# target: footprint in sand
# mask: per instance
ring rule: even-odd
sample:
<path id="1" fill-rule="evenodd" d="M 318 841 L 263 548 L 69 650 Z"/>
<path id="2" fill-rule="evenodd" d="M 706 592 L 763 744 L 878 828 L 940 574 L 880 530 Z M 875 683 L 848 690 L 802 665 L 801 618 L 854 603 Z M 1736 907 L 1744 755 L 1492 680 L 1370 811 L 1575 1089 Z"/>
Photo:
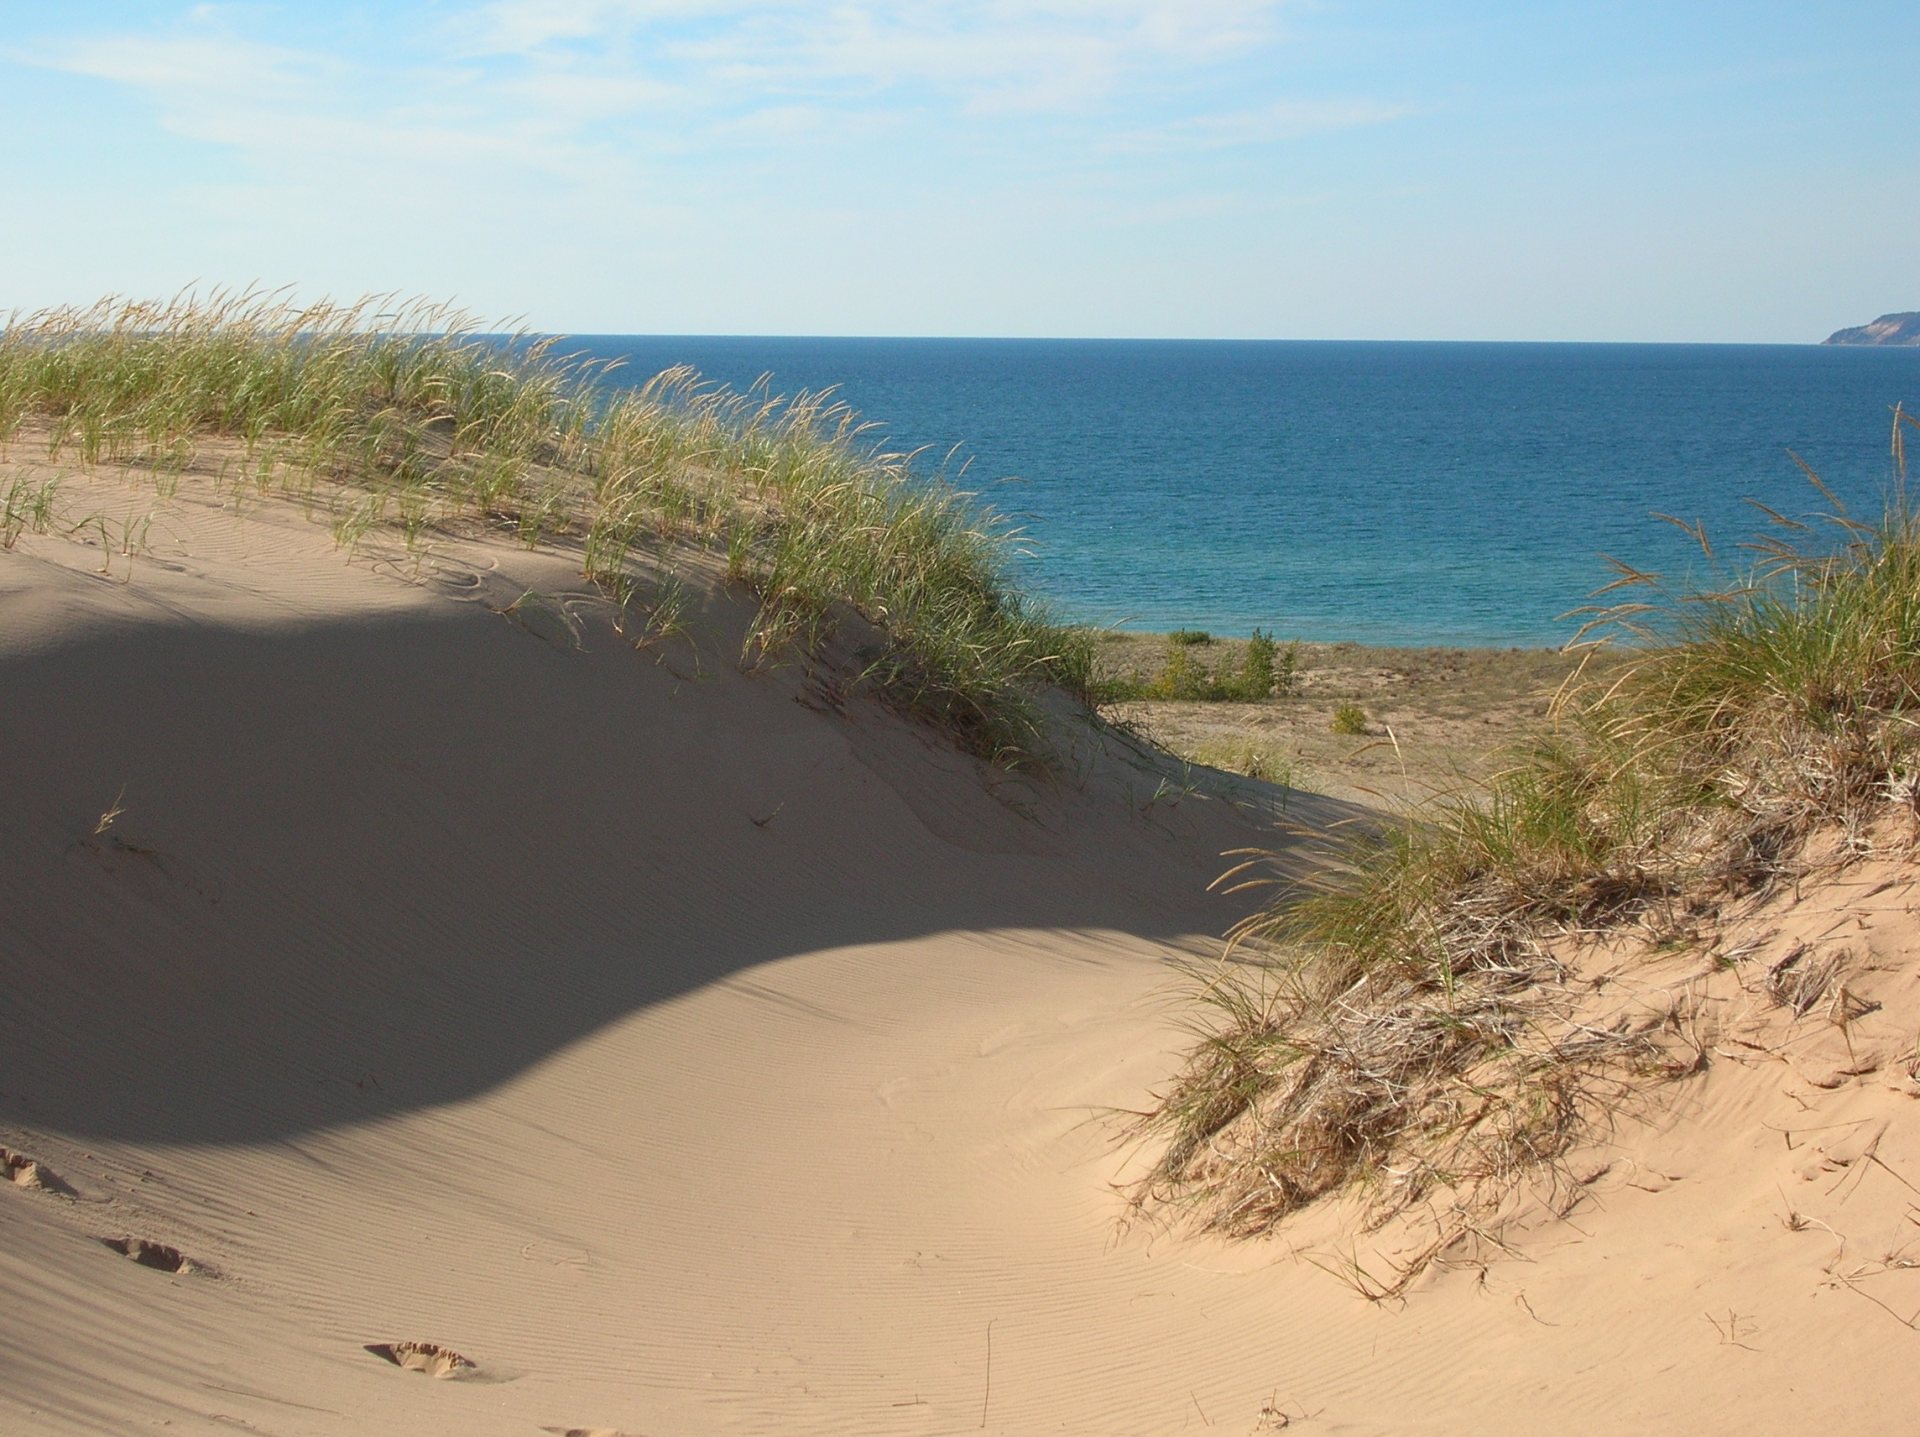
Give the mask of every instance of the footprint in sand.
<path id="1" fill-rule="evenodd" d="M 66 1196 L 74 1196 L 74 1190 L 42 1162 L 0 1145 L 0 1168 L 13 1185 L 29 1190 L 50 1192 Z"/>
<path id="2" fill-rule="evenodd" d="M 366 1344 L 364 1350 L 406 1370 L 420 1372 L 438 1379 L 458 1378 L 478 1372 L 477 1364 L 456 1351 L 438 1344 L 410 1341 Z"/>
<path id="3" fill-rule="evenodd" d="M 108 1248 L 144 1266 L 171 1274 L 194 1275 L 212 1275 L 212 1270 L 206 1265 L 189 1258 L 172 1246 L 130 1236 L 115 1238 L 104 1237 L 99 1240 Z"/>

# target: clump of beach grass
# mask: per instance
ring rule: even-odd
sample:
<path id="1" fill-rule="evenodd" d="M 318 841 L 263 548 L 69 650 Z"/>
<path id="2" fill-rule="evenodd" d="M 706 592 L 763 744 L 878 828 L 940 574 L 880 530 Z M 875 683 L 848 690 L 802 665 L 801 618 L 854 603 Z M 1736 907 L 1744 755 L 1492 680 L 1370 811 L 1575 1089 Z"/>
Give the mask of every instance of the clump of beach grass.
<path id="1" fill-rule="evenodd" d="M 1379 1221 L 1446 1193 L 1464 1229 L 1600 1129 L 1624 1096 L 1706 1061 L 1660 1032 L 1660 1014 L 1594 1016 L 1594 992 L 1573 979 L 1569 960 L 1583 945 L 1634 936 L 1653 945 L 1696 942 L 1728 908 L 1803 870 L 1820 834 L 1860 837 L 1899 817 L 1911 836 L 1920 788 L 1920 523 L 1898 485 L 1878 523 L 1858 522 L 1833 500 L 1830 540 L 1781 515 L 1742 579 L 1711 592 L 1667 592 L 1656 576 L 1623 569 L 1619 583 L 1656 592 L 1591 614 L 1631 655 L 1602 682 L 1570 684 L 1558 697 L 1554 724 L 1478 797 L 1450 796 L 1341 839 L 1324 870 L 1233 930 L 1224 962 L 1196 970 L 1196 1046 L 1144 1124 L 1162 1145 L 1138 1200 L 1179 1206 L 1204 1227 L 1237 1235 L 1263 1234 L 1320 1196 L 1359 1189 Z M 1913 417 L 1894 412 L 1894 470 L 1904 479 L 1903 436 Z M 1253 856 L 1232 880 L 1260 882 Z"/>
<path id="2" fill-rule="evenodd" d="M 51 526 L 59 480 L 49 479 L 35 484 L 17 476 L 0 496 L 0 549 L 12 549 L 24 533 L 46 533 Z"/>
<path id="3" fill-rule="evenodd" d="M 118 299 L 9 317 L 0 338 L 0 439 L 17 439 L 30 420 L 51 457 L 146 467 L 165 492 L 210 435 L 237 442 L 245 457 L 229 482 L 293 496 L 325 510 L 342 545 L 397 528 L 414 551 L 437 529 L 477 523 L 515 533 L 523 542 L 578 545 L 584 574 L 607 592 L 624 618 L 679 545 L 724 554 L 727 575 L 759 598 L 745 659 L 821 658 L 850 618 L 868 640 L 847 680 L 942 728 L 971 753 L 1011 766 L 1050 761 L 1048 691 L 1088 697 L 1092 639 L 1054 624 L 1008 583 L 1006 565 L 1017 531 L 940 472 L 925 473 L 917 455 L 887 452 L 852 410 L 829 394 L 738 393 L 676 368 L 624 392 L 609 386 L 607 363 L 561 353 L 552 337 L 483 334 L 463 311 L 389 296 L 304 306 L 252 291 L 147 302 Z M 684 601 L 671 583 L 657 583 L 640 642 L 681 627 Z M 5 533 L 37 523 L 30 496 L 9 495 Z"/>

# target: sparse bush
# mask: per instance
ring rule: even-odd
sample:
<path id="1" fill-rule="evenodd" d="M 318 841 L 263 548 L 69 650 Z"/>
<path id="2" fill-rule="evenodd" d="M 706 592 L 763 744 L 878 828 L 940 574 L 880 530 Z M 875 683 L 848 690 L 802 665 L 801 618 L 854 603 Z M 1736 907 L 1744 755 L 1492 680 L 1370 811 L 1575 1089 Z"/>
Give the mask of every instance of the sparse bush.
<path id="1" fill-rule="evenodd" d="M 1096 677 L 1090 685 L 1090 699 L 1097 706 L 1101 706 L 1138 701 L 1153 697 L 1152 686 L 1137 667 L 1132 667 L 1126 673 Z"/>
<path id="2" fill-rule="evenodd" d="M 1203 700 L 1212 696 L 1216 687 L 1215 677 L 1209 672 L 1203 660 L 1194 656 L 1190 646 L 1170 640 L 1163 669 L 1153 687 L 1153 697 L 1169 700 Z"/>
<path id="3" fill-rule="evenodd" d="M 1274 690 L 1277 678 L 1276 662 L 1278 647 L 1273 637 L 1256 627 L 1250 636 L 1243 658 L 1237 697 L 1249 701 L 1262 701 L 1271 696 Z"/>
<path id="4" fill-rule="evenodd" d="M 1292 697 L 1299 689 L 1299 671 L 1300 643 L 1297 639 L 1292 641 L 1278 654 L 1272 691 L 1283 697 Z"/>
<path id="5" fill-rule="evenodd" d="M 1339 734 L 1353 736 L 1364 735 L 1368 728 L 1368 718 L 1363 708 L 1356 703 L 1348 702 L 1340 705 L 1335 711 L 1330 723 L 1332 731 Z"/>
<path id="6" fill-rule="evenodd" d="M 1196 650 L 1219 643 L 1213 636 L 1199 630 L 1178 630 L 1165 636 L 1165 650 L 1158 673 L 1148 679 L 1136 668 L 1123 675 L 1109 675 L 1093 683 L 1093 699 L 1101 703 L 1153 700 L 1203 702 L 1261 702 L 1276 694 L 1290 694 L 1298 688 L 1298 640 L 1282 648 L 1270 634 L 1256 628 L 1243 647 L 1225 647 L 1212 665 Z"/>

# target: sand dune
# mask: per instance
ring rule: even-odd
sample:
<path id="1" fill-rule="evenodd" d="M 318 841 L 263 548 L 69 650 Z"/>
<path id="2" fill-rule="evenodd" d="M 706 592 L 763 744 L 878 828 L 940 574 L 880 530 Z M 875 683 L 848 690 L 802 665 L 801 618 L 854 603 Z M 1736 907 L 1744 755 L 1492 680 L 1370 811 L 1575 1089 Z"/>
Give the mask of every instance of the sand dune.
<path id="1" fill-rule="evenodd" d="M 1312 1215 L 1287 1242 L 1232 1246 L 1132 1222 L 1114 1185 L 1139 1168 L 1110 1115 L 1140 1107 L 1184 1045 L 1168 959 L 1200 950 L 1252 900 L 1208 893 L 1228 848 L 1281 841 L 1259 814 L 1184 790 L 1144 758 L 1088 735 L 1060 781 L 1008 780 L 798 665 L 744 674 L 732 660 L 746 611 L 717 584 L 705 595 L 700 644 L 636 654 L 562 555 L 446 538 L 423 560 L 377 540 L 351 557 L 291 505 L 259 500 L 240 515 L 191 490 L 165 502 L 108 474 L 69 487 L 69 506 L 154 516 L 147 552 L 43 534 L 0 556 L 0 713 L 8 788 L 0 841 L 0 1142 L 0 1430 L 504 1433 L 1001 1433 L 1782 1431 L 1833 1419 L 1894 1431 L 1910 1414 L 1920 1286 L 1920 1142 L 1901 1045 L 1915 1032 L 1910 874 L 1892 867 L 1751 920 L 1770 943 L 1846 941 L 1871 1013 L 1799 1036 L 1728 990 L 1704 1019 L 1727 1058 L 1592 1157 L 1589 1201 L 1476 1272 L 1435 1272 L 1401 1305 L 1368 1305 L 1326 1268 L 1353 1245 L 1336 1210 Z M 1353 810 L 1295 794 L 1286 817 L 1312 828 Z"/>

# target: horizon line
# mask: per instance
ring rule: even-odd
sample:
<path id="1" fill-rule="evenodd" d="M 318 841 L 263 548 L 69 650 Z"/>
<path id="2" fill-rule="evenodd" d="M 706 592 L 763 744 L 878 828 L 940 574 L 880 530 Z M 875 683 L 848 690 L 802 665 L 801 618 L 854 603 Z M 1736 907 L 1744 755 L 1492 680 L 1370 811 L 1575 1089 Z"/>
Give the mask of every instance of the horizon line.
<path id="1" fill-rule="evenodd" d="M 871 333 L 859 334 L 788 331 L 588 330 L 561 327 L 552 329 L 481 329 L 473 332 L 486 335 L 519 335 L 568 338 L 889 341 L 1011 343 L 1276 344 L 1357 345 L 1508 345 L 1542 347 L 1667 347 L 1892 349 L 1920 348 L 1915 345 L 1830 344 L 1825 340 L 1687 340 L 1439 338 L 1399 337 L 1391 338 L 1175 335 L 1084 335 Z"/>

